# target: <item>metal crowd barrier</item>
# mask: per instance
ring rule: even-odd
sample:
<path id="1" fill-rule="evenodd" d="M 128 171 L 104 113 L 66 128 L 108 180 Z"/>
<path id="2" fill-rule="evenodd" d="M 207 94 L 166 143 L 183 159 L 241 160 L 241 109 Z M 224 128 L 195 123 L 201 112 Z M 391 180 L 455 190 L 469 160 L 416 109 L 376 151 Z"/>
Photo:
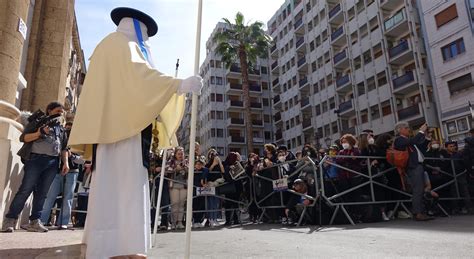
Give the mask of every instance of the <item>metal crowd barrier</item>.
<path id="1" fill-rule="evenodd" d="M 287 207 L 285 201 L 285 194 L 297 195 L 305 198 L 311 201 L 311 205 L 303 206 L 303 210 L 298 221 L 297 226 L 299 226 L 304 218 L 309 216 L 307 213 L 307 207 L 313 207 L 317 204 L 319 189 L 316 179 L 317 171 L 317 165 L 311 158 L 307 157 L 300 161 L 304 161 L 303 165 L 296 167 L 297 160 L 288 161 L 264 168 L 259 171 L 254 175 L 253 180 L 254 199 L 257 207 L 262 210 L 261 214 L 258 220 L 260 223 L 266 214 L 266 211 L 270 209 L 283 209 Z M 289 188 L 288 184 L 292 178 L 301 174 L 305 169 L 309 169 L 313 178 L 311 183 L 306 182 L 307 188 L 314 188 L 314 196 L 299 193 Z M 267 184 L 272 186 L 272 191 L 262 195 L 257 195 L 257 189 L 256 185 L 258 181 L 262 181 Z M 296 170 L 287 172 L 284 165 L 295 166 Z M 274 173 L 271 178 L 264 173 L 272 173 L 276 172 L 276 176 Z M 270 200 L 273 204 L 266 204 L 266 200 Z M 275 204 L 275 196 L 277 196 L 278 200 Z M 282 183 L 284 187 L 277 186 Z"/>
<path id="2" fill-rule="evenodd" d="M 321 188 L 321 194 L 326 203 L 335 209 L 330 221 L 332 225 L 339 210 L 342 210 L 347 220 L 353 225 L 356 225 L 346 208 L 347 206 L 362 205 L 385 204 L 396 203 L 392 213 L 395 213 L 400 205 L 408 214 L 412 215 L 405 205 L 405 203 L 411 202 L 412 194 L 402 190 L 394 188 L 376 180 L 397 168 L 390 167 L 382 171 L 374 172 L 374 168 L 372 168 L 371 161 L 377 160 L 380 161 L 386 160 L 386 157 L 363 156 L 342 156 L 338 155 L 333 157 L 326 156 L 319 162 L 319 177 Z M 338 179 L 334 184 L 334 180 L 327 177 L 325 167 L 328 165 L 333 166 L 351 173 L 355 175 L 351 179 L 359 178 L 360 183 L 345 190 L 339 191 L 335 188 L 335 194 L 328 194 L 325 183 L 330 182 L 333 186 L 338 186 Z M 460 196 L 459 185 L 457 179 L 461 176 L 465 175 L 467 171 L 457 174 L 456 172 L 454 162 L 457 159 L 450 159 L 432 158 L 426 157 L 424 161 L 437 160 L 450 160 L 451 166 L 453 172 L 451 173 L 445 171 L 439 170 L 442 174 L 453 178 L 438 187 L 431 189 L 437 191 L 450 187 L 454 182 L 456 190 L 456 197 L 440 197 L 440 200 L 457 200 L 464 199 Z M 374 186 L 378 186 L 385 191 L 392 191 L 404 196 L 406 199 L 390 200 L 381 200 L 376 198 Z M 359 162 L 365 160 L 365 171 L 362 166 L 360 172 L 350 168 L 345 167 L 336 163 L 336 158 L 347 158 L 354 159 Z M 370 201 L 353 201 L 350 196 L 352 192 L 366 187 L 369 186 Z M 443 207 L 438 202 L 437 207 L 447 216 L 449 215 Z M 430 168 L 429 164 L 424 166 Z M 349 200 L 343 199 L 349 197 Z M 390 218 L 392 215 L 388 215 Z"/>
<path id="3" fill-rule="evenodd" d="M 247 210 L 252 200 L 253 196 L 249 195 L 250 200 L 246 201 L 233 199 L 229 198 L 224 194 L 219 194 L 219 188 L 231 184 L 241 183 L 245 180 L 251 181 L 250 179 L 246 174 L 242 174 L 242 175 L 235 179 L 233 179 L 233 182 L 224 182 L 223 184 L 213 187 L 208 187 L 206 188 L 199 185 L 201 184 L 193 184 L 192 188 L 194 189 L 193 194 L 193 200 L 199 197 L 214 197 L 218 198 L 220 202 L 226 201 L 227 202 L 231 202 L 239 205 L 239 208 L 223 209 L 220 205 L 218 209 L 209 209 L 208 202 L 205 198 L 204 206 L 204 210 L 193 210 L 193 213 L 205 213 L 214 212 L 231 211 L 235 213 L 242 208 Z M 159 188 L 156 183 L 160 177 L 159 173 L 153 180 L 151 194 L 151 208 L 155 209 L 158 202 L 156 194 Z M 171 208 L 177 205 L 177 203 L 172 203 L 170 198 L 170 204 L 160 206 L 161 211 L 160 215 L 164 216 L 168 216 L 172 214 Z M 166 176 L 165 175 L 164 179 L 170 182 L 187 185 L 187 180 L 179 181 Z M 220 171 L 211 171 L 210 174 L 217 174 L 222 175 Z M 195 175 L 203 173 L 200 171 L 195 171 Z M 181 213 L 186 214 L 183 206 Z M 164 209 L 169 209 L 165 212 L 163 212 Z"/>

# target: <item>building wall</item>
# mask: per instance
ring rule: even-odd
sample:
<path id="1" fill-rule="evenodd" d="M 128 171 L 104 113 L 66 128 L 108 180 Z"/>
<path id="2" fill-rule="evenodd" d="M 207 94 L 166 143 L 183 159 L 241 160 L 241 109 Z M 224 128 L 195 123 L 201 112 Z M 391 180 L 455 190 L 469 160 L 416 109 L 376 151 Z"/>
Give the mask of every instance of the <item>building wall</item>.
<path id="1" fill-rule="evenodd" d="M 426 65 L 426 52 L 423 47 L 423 43 L 416 3 L 409 1 L 396 0 L 390 1 L 351 1 L 329 0 L 325 1 L 305 0 L 287 0 L 268 22 L 269 32 L 275 40 L 276 45 L 270 49 L 275 118 L 281 116 L 281 120 L 275 120 L 276 143 L 289 145 L 293 151 L 300 149 L 304 143 L 315 143 L 324 146 L 325 142 L 337 140 L 344 133 L 359 134 L 362 130 L 370 128 L 377 134 L 392 132 L 394 124 L 400 120 L 406 120 L 415 128 L 426 120 L 432 126 L 438 125 L 429 72 Z"/>
<path id="2" fill-rule="evenodd" d="M 474 82 L 470 87 L 458 92 L 451 92 L 448 86 L 448 81 L 470 73 L 472 78 L 474 78 L 474 49 L 470 46 L 474 46 L 473 27 L 473 21 L 472 19 L 470 1 L 459 0 L 447 1 L 424 1 L 419 1 L 421 7 L 420 11 L 420 15 L 423 19 L 426 42 L 425 44 L 429 52 L 435 86 L 439 100 L 438 104 L 440 112 L 439 115 L 442 122 L 442 130 L 446 138 L 462 142 L 469 129 L 474 127 L 474 123 L 469 110 L 468 101 L 474 102 Z M 465 47 L 463 52 L 450 59 L 443 58 L 442 48 L 459 39 L 462 39 Z M 439 14 L 454 4 L 458 17 L 441 26 L 437 25 L 435 16 L 443 14 Z"/>

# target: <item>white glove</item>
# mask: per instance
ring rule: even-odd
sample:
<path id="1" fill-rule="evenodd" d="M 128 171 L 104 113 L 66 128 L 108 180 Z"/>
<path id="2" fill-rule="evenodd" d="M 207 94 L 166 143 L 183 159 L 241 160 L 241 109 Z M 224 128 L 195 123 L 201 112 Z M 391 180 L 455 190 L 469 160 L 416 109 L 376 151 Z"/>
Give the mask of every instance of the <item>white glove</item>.
<path id="1" fill-rule="evenodd" d="M 183 80 L 181 84 L 178 89 L 178 94 L 189 93 L 191 92 L 196 93 L 199 95 L 200 95 L 202 86 L 203 86 L 202 78 L 199 76 L 192 76 Z"/>

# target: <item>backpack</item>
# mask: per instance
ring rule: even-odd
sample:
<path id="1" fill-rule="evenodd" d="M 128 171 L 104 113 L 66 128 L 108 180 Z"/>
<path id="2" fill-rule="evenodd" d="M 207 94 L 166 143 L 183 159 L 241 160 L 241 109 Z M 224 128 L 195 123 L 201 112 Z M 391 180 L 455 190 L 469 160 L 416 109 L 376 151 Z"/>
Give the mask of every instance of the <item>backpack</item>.
<path id="1" fill-rule="evenodd" d="M 386 154 L 386 159 L 388 163 L 397 168 L 406 168 L 408 163 L 409 156 L 409 152 L 407 148 L 405 151 L 402 151 L 396 150 L 393 145 L 391 147 L 387 149 Z"/>

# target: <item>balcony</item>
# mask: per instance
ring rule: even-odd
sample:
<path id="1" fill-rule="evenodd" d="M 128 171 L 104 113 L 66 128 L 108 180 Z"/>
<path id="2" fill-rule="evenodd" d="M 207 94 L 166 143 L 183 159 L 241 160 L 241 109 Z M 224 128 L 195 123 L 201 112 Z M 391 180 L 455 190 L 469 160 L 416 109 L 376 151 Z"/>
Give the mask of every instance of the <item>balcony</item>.
<path id="1" fill-rule="evenodd" d="M 410 120 L 416 119 L 421 116 L 421 108 L 419 104 L 417 104 L 398 110 L 397 112 L 399 121 L 406 120 Z"/>
<path id="2" fill-rule="evenodd" d="M 296 44 L 295 44 L 297 52 L 301 47 L 304 47 L 304 37 L 301 37 L 297 39 Z"/>
<path id="3" fill-rule="evenodd" d="M 274 122 L 276 123 L 281 121 L 281 114 L 282 113 L 278 112 L 274 115 Z"/>
<path id="4" fill-rule="evenodd" d="M 300 89 L 310 84 L 308 84 L 308 79 L 305 75 L 305 77 L 302 77 L 299 82 L 299 85 Z"/>
<path id="5" fill-rule="evenodd" d="M 249 75 L 255 75 L 259 76 L 260 74 L 260 70 L 257 68 L 250 69 L 249 67 Z"/>
<path id="6" fill-rule="evenodd" d="M 353 101 L 351 100 L 339 104 L 339 114 L 342 115 L 346 115 L 350 112 L 353 112 L 354 110 Z"/>
<path id="7" fill-rule="evenodd" d="M 262 103 L 258 102 L 250 102 L 250 107 L 253 109 L 262 109 Z"/>
<path id="8" fill-rule="evenodd" d="M 272 71 L 276 69 L 278 66 L 278 61 L 275 61 L 271 66 Z"/>
<path id="9" fill-rule="evenodd" d="M 397 66 L 402 65 L 407 63 L 412 60 L 414 59 L 413 54 L 411 46 L 410 41 L 406 40 L 403 40 L 402 42 L 395 46 L 390 49 L 389 50 L 389 55 L 390 59 L 389 62 L 390 64 L 399 65 Z"/>
<path id="10" fill-rule="evenodd" d="M 307 118 L 309 119 L 303 119 L 302 124 L 303 131 L 306 130 L 311 129 L 312 127 L 312 123 L 311 118 Z"/>
<path id="11" fill-rule="evenodd" d="M 245 125 L 244 119 L 240 118 L 228 118 L 226 123 L 227 127 L 241 127 Z"/>
<path id="12" fill-rule="evenodd" d="M 229 136 L 227 139 L 228 143 L 231 144 L 243 144 L 247 143 L 245 141 L 245 137 L 241 136 Z"/>
<path id="13" fill-rule="evenodd" d="M 303 20 L 302 16 L 301 18 L 297 19 L 294 24 L 295 33 L 296 32 L 304 32 Z"/>
<path id="14" fill-rule="evenodd" d="M 236 109 L 241 110 L 243 107 L 243 101 L 232 100 L 228 100 L 226 104 L 226 108 L 229 109 Z"/>
<path id="15" fill-rule="evenodd" d="M 283 139 L 282 131 L 281 130 L 277 130 L 277 132 L 275 134 L 275 138 L 277 141 Z"/>
<path id="16" fill-rule="evenodd" d="M 386 10 L 396 10 L 404 4 L 404 0 L 380 0 L 380 4 L 381 8 L 385 9 Z"/>
<path id="17" fill-rule="evenodd" d="M 253 142 L 256 143 L 264 143 L 264 139 L 259 137 L 253 137 Z"/>
<path id="18" fill-rule="evenodd" d="M 252 92 L 261 92 L 262 90 L 261 86 L 259 85 L 249 85 L 249 91 Z"/>
<path id="19" fill-rule="evenodd" d="M 414 90 L 418 89 L 418 83 L 415 77 L 415 75 L 413 71 L 408 71 L 403 75 L 398 77 L 392 80 L 393 84 L 394 93 L 398 93 L 407 94 L 414 91 Z"/>
<path id="20" fill-rule="evenodd" d="M 344 26 L 342 25 L 333 32 L 332 31 L 331 38 L 331 43 L 332 45 L 341 46 L 346 44 L 346 38 L 344 34 Z"/>
<path id="21" fill-rule="evenodd" d="M 237 83 L 232 83 L 228 82 L 225 89 L 226 93 L 230 93 L 239 94 L 242 92 L 242 85 Z"/>
<path id="22" fill-rule="evenodd" d="M 356 135 L 356 131 L 355 127 L 350 127 L 342 130 L 342 134 L 350 134 L 355 136 Z"/>
<path id="23" fill-rule="evenodd" d="M 307 98 L 302 98 L 300 103 L 301 105 L 301 110 L 308 109 L 306 108 L 311 108 L 309 97 L 305 97 Z"/>
<path id="24" fill-rule="evenodd" d="M 385 21 L 384 24 L 385 33 L 386 35 L 394 37 L 399 36 L 405 33 L 409 30 L 407 19 L 406 20 L 405 8 L 403 8 L 394 15 Z"/>
<path id="25" fill-rule="evenodd" d="M 300 58 L 297 63 L 297 67 L 300 68 L 302 65 L 307 64 L 306 60 L 306 56 L 304 56 Z"/>
<path id="26" fill-rule="evenodd" d="M 349 60 L 347 56 L 346 49 L 345 49 L 340 52 L 334 55 L 333 59 L 334 63 L 334 65 L 336 68 L 340 68 L 343 69 L 348 67 L 349 65 Z"/>
<path id="27" fill-rule="evenodd" d="M 273 98 L 273 104 L 276 105 L 278 103 L 280 103 L 280 95 L 275 95 Z"/>
<path id="28" fill-rule="evenodd" d="M 277 49 L 276 43 L 275 45 L 273 45 L 270 49 L 270 53 L 274 53 Z"/>
<path id="29" fill-rule="evenodd" d="M 351 83 L 350 75 L 348 74 L 345 75 L 337 79 L 336 80 L 336 84 L 337 90 L 346 91 L 351 90 Z"/>
<path id="30" fill-rule="evenodd" d="M 330 10 L 328 14 L 329 18 L 329 22 L 332 23 L 340 24 L 341 23 L 344 21 L 344 18 L 341 7 L 341 4 L 339 3 Z"/>
<path id="31" fill-rule="evenodd" d="M 263 120 L 259 119 L 256 119 L 252 120 L 252 126 L 255 127 L 263 127 L 264 125 Z"/>

